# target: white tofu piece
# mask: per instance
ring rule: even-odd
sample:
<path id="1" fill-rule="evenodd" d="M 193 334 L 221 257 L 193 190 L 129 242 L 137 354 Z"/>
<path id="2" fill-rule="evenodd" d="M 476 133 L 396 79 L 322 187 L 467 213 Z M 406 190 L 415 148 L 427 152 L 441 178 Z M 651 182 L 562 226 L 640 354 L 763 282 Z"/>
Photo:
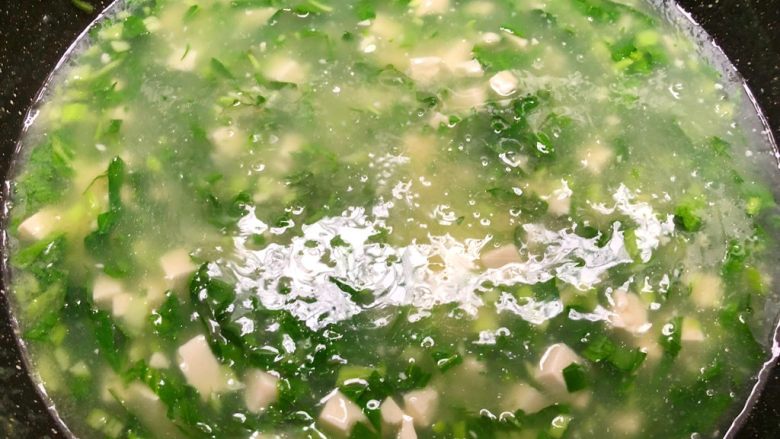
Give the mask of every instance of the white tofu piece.
<path id="1" fill-rule="evenodd" d="M 723 294 L 723 287 L 721 279 L 718 275 L 710 273 L 695 273 L 689 277 L 689 283 L 691 287 L 691 298 L 694 304 L 700 308 L 715 308 L 720 304 Z"/>
<path id="2" fill-rule="evenodd" d="M 548 211 L 557 216 L 564 216 L 569 215 L 571 203 L 571 196 L 573 192 L 569 187 L 567 181 L 563 180 L 561 181 L 562 187 L 556 190 L 545 200 L 548 204 Z"/>
<path id="3" fill-rule="evenodd" d="M 410 59 L 408 73 L 411 78 L 417 82 L 424 85 L 432 83 L 436 77 L 440 74 L 444 65 L 440 57 L 432 56 L 428 56 L 426 57 L 418 57 Z"/>
<path id="4" fill-rule="evenodd" d="M 511 244 L 507 244 L 495 249 L 490 250 L 484 253 L 480 258 L 482 265 L 488 268 L 499 268 L 511 263 L 520 263 L 522 260 L 515 245 Z"/>
<path id="5" fill-rule="evenodd" d="M 452 71 L 456 75 L 467 77 L 482 77 L 484 74 L 481 64 L 476 60 L 472 59 L 473 60 L 463 61 L 458 63 L 453 66 Z"/>
<path id="6" fill-rule="evenodd" d="M 621 290 L 617 290 L 612 295 L 612 312 L 608 318 L 613 327 L 624 329 L 629 332 L 636 334 L 647 332 L 652 325 L 648 320 L 648 315 L 647 308 L 638 295 Z"/>
<path id="7" fill-rule="evenodd" d="M 663 350 L 658 341 L 658 335 L 650 331 L 649 330 L 634 340 L 636 346 L 647 355 L 646 360 L 648 364 L 654 364 L 659 360 L 660 360 L 663 354 Z"/>
<path id="8" fill-rule="evenodd" d="M 554 195 L 547 199 L 548 207 L 548 211 L 556 216 L 565 216 L 569 214 L 571 206 L 571 198 L 567 196 L 562 197 Z"/>
<path id="9" fill-rule="evenodd" d="M 113 307 L 113 301 L 114 297 L 124 292 L 124 286 L 119 281 L 102 274 L 100 274 L 94 279 L 92 293 L 93 303 L 99 307 L 106 309 L 110 306 Z"/>
<path id="10" fill-rule="evenodd" d="M 158 369 L 166 369 L 170 367 L 170 362 L 167 356 L 161 352 L 154 352 L 150 357 L 148 363 L 150 367 Z"/>
<path id="11" fill-rule="evenodd" d="M 581 364 L 582 361 L 578 355 L 565 344 L 561 343 L 557 343 L 548 347 L 541 359 L 535 375 L 535 380 L 551 393 L 560 395 L 568 393 L 562 371 L 567 367 L 573 363 Z"/>
<path id="12" fill-rule="evenodd" d="M 406 133 L 402 140 L 403 151 L 406 156 L 410 158 L 410 163 L 411 167 L 422 171 L 428 164 L 435 155 L 437 148 L 437 139 L 433 136 L 414 133 Z"/>
<path id="13" fill-rule="evenodd" d="M 44 238 L 54 231 L 61 218 L 53 209 L 47 208 L 43 208 L 23 221 L 18 228 L 19 235 L 23 240 L 36 241 Z"/>
<path id="14" fill-rule="evenodd" d="M 119 53 L 128 51 L 131 47 L 129 43 L 123 40 L 114 40 L 116 41 L 111 41 L 110 45 L 113 51 L 117 52 Z"/>
<path id="15" fill-rule="evenodd" d="M 413 0 L 411 5 L 414 9 L 415 15 L 419 17 L 430 15 L 440 15 L 446 13 L 449 8 L 449 0 Z"/>
<path id="16" fill-rule="evenodd" d="M 494 92 L 503 97 L 510 96 L 516 92 L 518 84 L 517 78 L 510 72 L 505 70 L 497 73 L 497 74 L 490 78 L 489 83 Z"/>
<path id="17" fill-rule="evenodd" d="M 507 32 L 503 33 L 507 39 L 511 42 L 517 47 L 521 49 L 525 49 L 527 48 L 529 44 L 529 40 Z"/>
<path id="18" fill-rule="evenodd" d="M 335 391 L 329 395 L 321 412 L 319 418 L 320 424 L 336 433 L 346 436 L 350 433 L 355 424 L 368 421 L 360 408 L 353 402 L 339 392 Z"/>
<path id="19" fill-rule="evenodd" d="M 128 385 L 127 389 L 122 389 L 114 388 L 115 394 L 119 395 L 128 409 L 137 414 L 142 424 L 147 427 L 150 431 L 155 431 L 156 437 L 165 438 L 179 438 L 183 436 L 180 431 L 166 415 L 167 411 L 166 408 L 155 393 L 150 389 L 139 382 L 135 381 Z M 114 399 L 112 394 L 111 400 L 113 403 Z"/>
<path id="20" fill-rule="evenodd" d="M 160 265 L 163 271 L 165 280 L 170 288 L 177 288 L 183 285 L 188 279 L 191 274 L 198 268 L 193 264 L 187 251 L 183 249 L 175 249 L 163 255 L 160 259 Z"/>
<path id="21" fill-rule="evenodd" d="M 217 156 L 220 157 L 224 156 L 229 158 L 236 157 L 241 151 L 247 137 L 237 128 L 228 126 L 224 126 L 215 129 L 209 134 L 209 138 L 214 145 L 216 149 Z"/>
<path id="22" fill-rule="evenodd" d="M 613 430 L 623 436 L 635 436 L 641 432 L 642 419 L 640 413 L 631 411 L 616 412 L 611 418 L 613 423 Z"/>
<path id="23" fill-rule="evenodd" d="M 383 40 L 390 41 L 400 37 L 403 32 L 403 26 L 386 15 L 378 12 L 376 16 L 372 21 L 369 31 L 372 34 Z"/>
<path id="24" fill-rule="evenodd" d="M 261 7 L 259 8 L 253 8 L 245 9 L 244 12 L 242 21 L 245 26 L 250 27 L 261 27 L 267 24 L 269 20 L 278 10 L 277 8 L 269 7 Z"/>
<path id="25" fill-rule="evenodd" d="M 246 387 L 244 391 L 244 398 L 245 404 L 248 410 L 254 413 L 261 413 L 271 404 L 277 400 L 278 395 L 278 391 L 277 387 L 278 381 L 277 377 L 261 370 L 254 369 L 245 374 L 244 381 Z"/>
<path id="26" fill-rule="evenodd" d="M 384 424 L 395 427 L 400 426 L 405 416 L 406 416 L 403 411 L 398 405 L 392 397 L 387 397 L 380 406 L 381 419 Z"/>
<path id="27" fill-rule="evenodd" d="M 434 417 L 438 409 L 439 396 L 436 390 L 432 388 L 423 388 L 425 389 L 414 390 L 409 392 L 404 395 L 404 408 L 407 414 L 414 419 L 414 425 L 421 427 L 428 427 L 433 423 Z"/>
<path id="28" fill-rule="evenodd" d="M 123 320 L 130 330 L 139 331 L 144 327 L 147 320 L 148 308 L 143 300 L 129 293 L 122 292 L 114 296 L 112 300 L 112 315 Z"/>
<path id="29" fill-rule="evenodd" d="M 154 33 L 160 29 L 161 25 L 160 20 L 155 16 L 149 16 L 145 18 L 144 17 L 143 22 L 145 27 L 148 32 Z"/>
<path id="30" fill-rule="evenodd" d="M 416 431 L 414 425 L 414 420 L 409 416 L 404 416 L 402 423 L 397 435 L 397 439 L 417 439 Z"/>
<path id="31" fill-rule="evenodd" d="M 553 403 L 553 402 L 535 388 L 526 383 L 521 382 L 513 385 L 503 397 L 502 406 L 504 410 L 513 412 L 517 410 L 521 410 L 526 414 L 531 414 L 536 413 Z"/>
<path id="32" fill-rule="evenodd" d="M 186 71 L 193 71 L 196 66 L 198 58 L 198 54 L 196 50 L 186 46 L 184 47 L 180 47 L 173 49 L 167 60 L 167 65 L 171 70 Z"/>
<path id="33" fill-rule="evenodd" d="M 114 296 L 112 300 L 112 313 L 114 317 L 123 317 L 127 312 L 130 306 L 130 302 L 133 300 L 133 296 L 127 293 L 122 292 Z"/>
<path id="34" fill-rule="evenodd" d="M 272 59 L 264 73 L 266 77 L 274 81 L 300 84 L 304 82 L 306 76 L 304 67 L 297 61 L 291 58 L 281 57 L 277 57 Z"/>
<path id="35" fill-rule="evenodd" d="M 305 141 L 305 139 L 300 134 L 294 133 L 286 133 L 282 138 L 279 144 L 279 152 L 281 155 L 288 156 L 301 149 Z"/>
<path id="36" fill-rule="evenodd" d="M 88 377 L 92 374 L 88 365 L 83 361 L 79 361 L 68 369 L 74 376 L 83 377 Z"/>
<path id="37" fill-rule="evenodd" d="M 696 343 L 701 342 L 705 340 L 705 336 L 702 331 L 700 323 L 697 319 L 690 317 L 684 317 L 682 323 L 681 342 L 686 343 Z"/>
<path id="38" fill-rule="evenodd" d="M 373 35 L 368 35 L 361 40 L 358 47 L 361 52 L 366 53 L 374 53 L 377 49 L 377 37 Z"/>
<path id="39" fill-rule="evenodd" d="M 484 16 L 490 16 L 495 10 L 495 4 L 491 2 L 478 0 L 470 2 L 465 6 L 465 10 L 467 14 L 473 15 Z"/>
<path id="40" fill-rule="evenodd" d="M 469 374 L 474 378 L 486 373 L 487 369 L 485 363 L 476 359 L 474 356 L 469 356 L 464 359 L 462 364 L 460 365 L 460 369 Z M 491 310 L 490 313 L 494 313 Z"/>
<path id="41" fill-rule="evenodd" d="M 204 335 L 199 335 L 194 337 L 179 347 L 177 351 L 178 365 L 187 382 L 197 390 L 203 399 L 207 399 L 214 393 L 219 393 L 228 389 L 228 384 L 220 364 L 217 359 L 211 351 Z"/>
<path id="42" fill-rule="evenodd" d="M 465 39 L 460 39 L 447 42 L 445 46 L 441 48 L 438 54 L 441 58 L 443 63 L 449 70 L 454 72 L 459 65 L 473 59 L 473 43 Z"/>
<path id="43" fill-rule="evenodd" d="M 168 283 L 162 277 L 158 278 L 147 277 L 143 282 L 140 290 L 146 292 L 145 298 L 147 305 L 151 308 L 155 308 L 160 306 L 166 298 L 166 292 L 168 289 Z"/>
<path id="44" fill-rule="evenodd" d="M 431 116 L 428 121 L 428 125 L 435 129 L 439 129 L 442 125 L 449 126 L 449 118 L 443 114 L 439 112 L 434 112 Z"/>
<path id="45" fill-rule="evenodd" d="M 447 103 L 448 107 L 454 110 L 469 110 L 482 107 L 486 104 L 487 96 L 485 89 L 481 86 L 477 86 L 455 91 L 454 90 Z"/>
<path id="46" fill-rule="evenodd" d="M 492 32 L 486 32 L 481 34 L 481 42 L 487 45 L 493 45 L 498 43 L 501 41 L 501 37 L 498 33 Z"/>
<path id="47" fill-rule="evenodd" d="M 613 151 L 599 142 L 597 142 L 583 148 L 580 155 L 580 163 L 589 171 L 594 174 L 600 174 L 612 160 L 613 155 Z"/>

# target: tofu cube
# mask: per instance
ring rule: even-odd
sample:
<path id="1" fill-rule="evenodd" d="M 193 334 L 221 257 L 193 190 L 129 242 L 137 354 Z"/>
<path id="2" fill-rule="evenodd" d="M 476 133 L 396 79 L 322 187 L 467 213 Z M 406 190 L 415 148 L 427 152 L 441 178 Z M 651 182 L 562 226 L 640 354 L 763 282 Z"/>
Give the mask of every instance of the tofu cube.
<path id="1" fill-rule="evenodd" d="M 513 412 L 517 410 L 521 410 L 526 414 L 534 414 L 553 403 L 548 398 L 536 389 L 528 384 L 522 382 L 513 385 L 503 397 L 502 408 L 508 411 Z"/>
<path id="2" fill-rule="evenodd" d="M 165 280 L 169 288 L 178 288 L 184 285 L 187 281 L 190 275 L 196 270 L 196 266 L 193 264 L 187 251 L 183 249 L 177 249 L 167 253 L 160 258 L 160 265 L 163 271 Z"/>
<path id="3" fill-rule="evenodd" d="M 480 86 L 476 86 L 465 89 L 453 91 L 447 103 L 448 108 L 455 110 L 466 111 L 476 108 L 482 107 L 486 104 L 487 98 L 486 92 L 484 88 Z"/>
<path id="4" fill-rule="evenodd" d="M 380 38 L 380 39 L 389 41 L 400 38 L 403 34 L 403 26 L 386 15 L 381 13 L 377 13 L 375 18 L 372 21 L 370 28 L 370 33 Z"/>
<path id="5" fill-rule="evenodd" d="M 513 94 L 517 91 L 518 82 L 517 78 L 509 71 L 501 71 L 490 78 L 489 83 L 494 92 L 499 95 L 505 97 Z"/>
<path id="6" fill-rule="evenodd" d="M 518 263 L 522 262 L 517 249 L 514 244 L 509 244 L 488 251 L 483 254 L 480 259 L 483 266 L 487 268 L 499 268 L 511 263 Z"/>
<path id="7" fill-rule="evenodd" d="M 209 134 L 209 138 L 214 145 L 218 156 L 230 158 L 239 155 L 244 144 L 245 137 L 237 128 L 226 126 L 215 129 Z"/>
<path id="8" fill-rule="evenodd" d="M 392 397 L 387 397 L 380 406 L 380 410 L 382 421 L 385 425 L 396 427 L 402 424 L 405 415 L 402 409 L 398 405 Z"/>
<path id="9" fill-rule="evenodd" d="M 434 112 L 428 120 L 428 124 L 431 128 L 435 129 L 439 129 L 442 125 L 447 126 L 450 122 L 448 117 L 443 114 L 439 112 Z"/>
<path id="10" fill-rule="evenodd" d="M 501 41 L 501 37 L 499 34 L 492 32 L 481 33 L 480 39 L 483 44 L 490 45 L 494 45 L 500 42 Z"/>
<path id="11" fill-rule="evenodd" d="M 248 410 L 254 413 L 261 413 L 271 404 L 277 400 L 278 394 L 277 386 L 278 382 L 278 377 L 257 369 L 253 369 L 246 374 L 244 381 L 246 386 L 244 396 L 245 404 Z"/>
<path id="12" fill-rule="evenodd" d="M 691 298 L 694 304 L 700 308 L 712 308 L 717 307 L 720 302 L 723 295 L 723 287 L 721 279 L 718 275 L 710 273 L 694 273 L 690 278 L 691 294 Z"/>
<path id="13" fill-rule="evenodd" d="M 556 216 L 565 216 L 569 214 L 571 205 L 571 198 L 567 196 L 552 195 L 547 199 L 548 207 L 549 212 Z"/>
<path id="14" fill-rule="evenodd" d="M 682 323 L 681 341 L 684 343 L 696 343 L 701 342 L 705 340 L 705 336 L 701 330 L 701 326 L 698 320 L 694 318 L 688 317 L 684 317 Z"/>
<path id="15" fill-rule="evenodd" d="M 548 211 L 557 216 L 564 216 L 570 214 L 571 202 L 571 196 L 573 192 L 569 187 L 567 181 L 562 180 L 561 184 L 562 184 L 561 188 L 554 190 L 553 192 L 546 200 L 548 204 Z"/>
<path id="16" fill-rule="evenodd" d="M 131 294 L 122 292 L 114 296 L 112 302 L 112 313 L 114 317 L 121 318 L 131 330 L 140 331 L 146 323 L 148 310 L 143 300 Z"/>
<path id="17" fill-rule="evenodd" d="M 420 427 L 427 427 L 432 424 L 438 408 L 439 396 L 436 390 L 432 388 L 425 388 L 411 391 L 404 395 L 404 406 L 406 413 L 414 419 L 414 424 Z"/>
<path id="18" fill-rule="evenodd" d="M 126 389 L 116 387 L 113 389 L 115 395 L 119 395 L 124 403 L 133 413 L 137 413 L 141 422 L 145 426 L 156 433 L 156 437 L 165 438 L 173 438 L 181 436 L 181 432 L 173 422 L 166 415 L 167 411 L 165 406 L 156 394 L 150 389 L 139 382 L 136 381 L 129 384 Z M 115 402 L 114 397 L 112 396 L 110 401 Z"/>
<path id="19" fill-rule="evenodd" d="M 177 351 L 178 365 L 187 382 L 197 390 L 203 399 L 207 399 L 214 393 L 218 393 L 228 389 L 228 384 L 220 364 L 217 359 L 211 351 L 204 335 L 199 335 L 194 337 L 179 347 Z"/>
<path id="20" fill-rule="evenodd" d="M 401 424 L 401 427 L 398 432 L 397 439 L 417 439 L 416 431 L 415 430 L 414 423 L 413 419 L 409 416 L 404 416 L 403 420 Z"/>
<path id="21" fill-rule="evenodd" d="M 106 309 L 113 306 L 114 297 L 124 292 L 124 286 L 118 281 L 100 273 L 94 280 L 92 294 L 94 304 L 101 308 Z"/>
<path id="22" fill-rule="evenodd" d="M 273 81 L 300 84 L 305 80 L 305 69 L 299 62 L 291 58 L 281 57 L 273 58 L 264 73 L 266 77 Z"/>
<path id="23" fill-rule="evenodd" d="M 415 15 L 419 17 L 430 15 L 440 15 L 446 13 L 449 8 L 449 0 L 413 0 L 412 5 Z"/>
<path id="24" fill-rule="evenodd" d="M 334 432 L 343 436 L 348 436 L 355 424 L 368 421 L 360 408 L 355 403 L 339 392 L 336 391 L 329 395 L 321 412 L 319 418 L 320 423 L 326 428 Z"/>
<path id="25" fill-rule="evenodd" d="M 587 170 L 594 174 L 600 174 L 612 160 L 613 154 L 612 150 L 598 142 L 596 142 L 582 149 L 580 156 L 580 162 L 585 168 Z"/>
<path id="26" fill-rule="evenodd" d="M 44 208 L 34 214 L 23 221 L 18 228 L 19 235 L 23 240 L 36 241 L 44 238 L 54 231 L 57 224 L 60 221 L 61 217 L 55 213 L 52 209 Z"/>
<path id="27" fill-rule="evenodd" d="M 277 8 L 269 7 L 261 7 L 257 8 L 245 9 L 244 11 L 242 23 L 247 27 L 256 28 L 265 26 L 271 17 L 278 11 Z"/>
<path id="28" fill-rule="evenodd" d="M 495 9 L 495 4 L 491 2 L 487 1 L 470 1 L 465 7 L 465 12 L 471 15 L 485 16 L 489 16 L 494 13 Z"/>
<path id="29" fill-rule="evenodd" d="M 180 47 L 173 50 L 170 54 L 167 60 L 167 65 L 171 70 L 186 71 L 191 71 L 195 69 L 198 57 L 198 52 L 188 47 Z"/>
<path id="30" fill-rule="evenodd" d="M 149 359 L 149 366 L 153 368 L 160 369 L 166 369 L 170 367 L 170 362 L 167 356 L 160 352 L 154 352 Z"/>
<path id="31" fill-rule="evenodd" d="M 565 344 L 561 343 L 557 343 L 548 347 L 541 359 L 535 375 L 535 380 L 552 394 L 567 394 L 566 384 L 563 375 L 563 369 L 574 363 L 583 363 L 578 355 Z"/>
<path id="32" fill-rule="evenodd" d="M 481 64 L 476 60 L 470 60 L 458 63 L 454 65 L 452 70 L 456 75 L 468 77 L 482 77 L 484 74 Z"/>
<path id="33" fill-rule="evenodd" d="M 424 85 L 432 83 L 441 72 L 444 64 L 440 57 L 429 56 L 431 57 L 424 57 L 410 58 L 408 75 L 414 80 Z"/>
<path id="34" fill-rule="evenodd" d="M 113 297 L 112 304 L 112 313 L 114 317 L 123 317 L 127 312 L 130 306 L 130 303 L 133 299 L 132 295 L 123 292 L 118 294 Z"/>
<path id="35" fill-rule="evenodd" d="M 615 327 L 624 329 L 629 332 L 636 334 L 643 333 L 649 329 L 651 325 L 648 320 L 648 315 L 647 308 L 638 295 L 621 290 L 619 290 L 613 293 L 612 298 L 613 304 L 612 313 L 609 318 L 610 323 Z"/>

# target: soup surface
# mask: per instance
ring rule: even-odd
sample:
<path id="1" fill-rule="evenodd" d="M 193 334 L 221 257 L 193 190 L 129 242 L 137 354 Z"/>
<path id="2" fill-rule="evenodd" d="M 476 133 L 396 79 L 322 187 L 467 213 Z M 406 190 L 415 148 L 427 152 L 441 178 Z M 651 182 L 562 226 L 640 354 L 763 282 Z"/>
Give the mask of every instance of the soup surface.
<path id="1" fill-rule="evenodd" d="M 418 0 L 406 1 L 273 0 L 127 1 L 120 10 L 94 27 L 30 118 L 10 202 L 11 275 L 20 329 L 41 382 L 68 426 L 79 437 L 144 438 L 214 437 L 501 438 L 707 437 L 719 434 L 742 402 L 768 352 L 766 345 L 775 318 L 772 290 L 780 218 L 771 189 L 777 161 L 739 84 L 728 80 L 705 58 L 695 40 L 650 5 L 640 0 Z"/>

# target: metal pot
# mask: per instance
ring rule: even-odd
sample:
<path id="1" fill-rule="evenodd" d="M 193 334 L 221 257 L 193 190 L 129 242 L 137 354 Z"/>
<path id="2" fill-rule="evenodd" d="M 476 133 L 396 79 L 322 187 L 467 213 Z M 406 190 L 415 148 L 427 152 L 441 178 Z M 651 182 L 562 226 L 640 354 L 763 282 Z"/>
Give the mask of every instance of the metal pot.
<path id="1" fill-rule="evenodd" d="M 92 0 L 95 10 L 88 13 L 76 8 L 70 0 L 5 0 L 0 3 L 0 181 L 5 182 L 27 111 L 49 74 L 75 39 L 111 0 Z M 780 8 L 775 0 L 677 0 L 679 4 L 712 36 L 746 81 L 776 138 L 780 140 Z M 0 438 L 68 438 L 67 430 L 48 408 L 48 402 L 42 398 L 30 376 L 15 331 L 6 296 L 9 292 L 0 281 L 0 376 Z M 735 438 L 780 438 L 780 361 L 769 361 L 744 409 L 737 415 L 726 435 Z M 775 333 L 775 349 L 780 354 L 780 340 Z M 5 260 L 8 255 L 0 253 Z M 0 242 L 0 251 L 5 246 Z"/>

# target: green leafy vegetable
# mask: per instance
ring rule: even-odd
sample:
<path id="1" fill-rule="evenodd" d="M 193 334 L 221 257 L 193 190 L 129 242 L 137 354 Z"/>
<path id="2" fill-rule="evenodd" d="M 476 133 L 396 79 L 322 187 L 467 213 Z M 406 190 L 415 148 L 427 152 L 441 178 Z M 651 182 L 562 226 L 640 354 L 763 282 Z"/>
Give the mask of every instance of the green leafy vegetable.
<path id="1" fill-rule="evenodd" d="M 27 161 L 25 173 L 17 181 L 15 187 L 17 197 L 23 208 L 22 212 L 29 214 L 35 213 L 41 206 L 57 203 L 70 188 L 74 173 L 72 166 L 73 151 L 58 136 L 52 135 L 43 143 L 33 148 Z"/>
<path id="2" fill-rule="evenodd" d="M 233 80 L 235 77 L 231 71 L 219 60 L 216 58 L 211 58 L 210 63 L 211 68 L 214 73 L 225 78 Z"/>
<path id="3" fill-rule="evenodd" d="M 568 392 L 573 393 L 588 387 L 588 377 L 584 368 L 580 365 L 576 363 L 572 363 L 562 370 Z"/>
<path id="4" fill-rule="evenodd" d="M 675 211 L 674 220 L 675 225 L 686 232 L 695 232 L 701 229 L 703 222 L 702 218 L 695 213 L 700 209 L 695 204 L 690 203 L 688 204 L 682 204 L 677 207 Z"/>
<path id="5" fill-rule="evenodd" d="M 97 216 L 97 228 L 85 237 L 84 242 L 85 247 L 91 255 L 104 264 L 103 270 L 108 274 L 115 277 L 127 276 L 133 270 L 133 261 L 131 249 L 131 236 L 128 231 L 130 224 L 123 205 L 121 193 L 125 180 L 126 171 L 124 161 L 116 156 L 110 163 L 106 174 L 108 181 L 109 210 Z"/>
<path id="6" fill-rule="evenodd" d="M 441 372 L 445 372 L 453 367 L 458 365 L 463 362 L 462 356 L 458 353 L 453 353 L 442 351 L 437 351 L 430 353 L 437 367 Z"/>
<path id="7" fill-rule="evenodd" d="M 23 302 L 23 320 L 25 327 L 25 337 L 32 340 L 49 340 L 52 328 L 59 322 L 61 313 L 65 300 L 69 273 L 64 264 L 68 244 L 64 235 L 58 235 L 37 242 L 22 249 L 11 260 L 12 265 L 19 270 L 24 270 L 24 274 L 15 284 L 16 294 Z"/>
<path id="8" fill-rule="evenodd" d="M 623 347 L 619 347 L 608 357 L 608 361 L 620 371 L 631 374 L 637 371 L 644 361 L 647 355 L 645 352 L 643 352 L 637 348 L 631 349 Z"/>
<path id="9" fill-rule="evenodd" d="M 167 291 L 165 300 L 161 306 L 150 314 L 149 319 L 156 333 L 163 338 L 174 342 L 177 341 L 179 332 L 185 327 L 186 320 L 183 314 L 182 305 L 174 292 Z"/>
<path id="10" fill-rule="evenodd" d="M 90 320 L 92 332 L 95 336 L 101 355 L 115 371 L 120 372 L 124 366 L 125 356 L 125 350 L 127 343 L 127 337 L 123 331 L 117 326 L 109 314 L 103 310 L 92 309 L 90 313 Z"/>

